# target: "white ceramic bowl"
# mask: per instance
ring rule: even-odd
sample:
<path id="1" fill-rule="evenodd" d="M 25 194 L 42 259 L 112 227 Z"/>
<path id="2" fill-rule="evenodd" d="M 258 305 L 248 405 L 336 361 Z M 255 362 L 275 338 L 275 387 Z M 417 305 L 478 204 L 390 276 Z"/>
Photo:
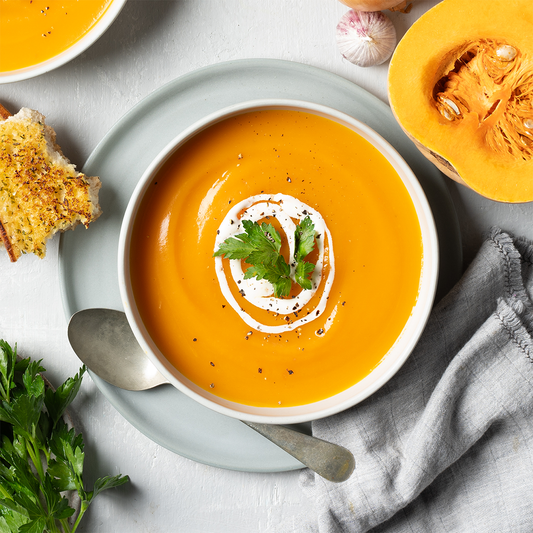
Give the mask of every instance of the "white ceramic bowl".
<path id="1" fill-rule="evenodd" d="M 336 414 L 362 401 L 383 386 L 402 366 L 415 346 L 425 326 L 433 304 L 438 275 L 438 246 L 437 233 L 430 207 L 420 184 L 408 165 L 392 146 L 368 126 L 345 114 L 322 105 L 294 100 L 257 100 L 231 106 L 214 113 L 192 125 L 171 141 L 146 170 L 135 189 L 125 212 L 119 240 L 118 266 L 119 284 L 125 312 L 136 338 L 156 367 L 176 388 L 205 406 L 217 412 L 242 420 L 278 424 L 300 423 Z M 130 238 L 137 211 L 152 180 L 166 160 L 181 146 L 198 133 L 212 125 L 227 118 L 246 112 L 265 109 L 287 109 L 309 112 L 328 118 L 350 128 L 376 147 L 392 165 L 401 178 L 413 201 L 419 220 L 422 235 L 423 259 L 419 294 L 415 307 L 400 336 L 378 366 L 364 379 L 340 393 L 318 402 L 294 407 L 269 408 L 249 406 L 222 399 L 199 387 L 186 378 L 165 358 L 151 338 L 136 307 L 129 274 Z"/>
<path id="2" fill-rule="evenodd" d="M 45 61 L 23 68 L 11 71 L 0 72 L 0 84 L 16 82 L 35 77 L 55 69 L 67 63 L 82 53 L 95 43 L 105 32 L 111 25 L 117 17 L 128 0 L 113 0 L 104 14 L 92 28 L 79 40 L 70 47 L 57 55 Z"/>

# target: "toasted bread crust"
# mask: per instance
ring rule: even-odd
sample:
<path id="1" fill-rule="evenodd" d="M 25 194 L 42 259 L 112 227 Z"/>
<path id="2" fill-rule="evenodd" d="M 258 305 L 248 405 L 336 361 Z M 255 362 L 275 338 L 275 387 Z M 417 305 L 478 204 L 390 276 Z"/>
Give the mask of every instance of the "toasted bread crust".
<path id="1" fill-rule="evenodd" d="M 11 244 L 11 242 L 3 225 L 0 219 L 0 236 L 8 254 L 11 261 L 11 262 L 15 262 L 17 261 L 17 257 L 13 250 L 13 248 Z"/>
<path id="2" fill-rule="evenodd" d="M 17 258 L 14 252 L 12 247 L 11 242 L 5 229 L 0 218 L 0 236 L 2 240 L 3 244 L 5 248 L 8 253 L 11 262 L 16 262 Z M 4 106 L 0 104 L 0 119 L 5 120 L 12 115 Z"/>
<path id="3" fill-rule="evenodd" d="M 2 120 L 6 120 L 8 117 L 12 116 L 12 112 L 11 114 L 4 106 L 0 104 L 0 117 Z"/>

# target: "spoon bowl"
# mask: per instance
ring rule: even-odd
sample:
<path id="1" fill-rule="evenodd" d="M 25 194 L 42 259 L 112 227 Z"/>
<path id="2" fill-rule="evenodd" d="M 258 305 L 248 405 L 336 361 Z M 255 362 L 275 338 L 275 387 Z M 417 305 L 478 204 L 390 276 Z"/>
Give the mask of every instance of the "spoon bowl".
<path id="1" fill-rule="evenodd" d="M 137 343 L 124 313 L 119 311 L 108 309 L 88 309 L 75 313 L 71 318 L 68 328 L 68 339 L 73 349 L 83 363 L 93 372 L 107 382 L 119 388 L 132 391 L 139 391 L 153 388 L 169 382 L 157 370 Z"/>
<path id="2" fill-rule="evenodd" d="M 67 332 L 69 341 L 74 351 L 87 368 L 102 379 L 115 386 L 130 391 L 146 390 L 169 383 L 155 367 L 137 342 L 124 312 L 99 308 L 82 310 L 76 313 L 70 319 Z M 265 437 L 321 476 L 332 482 L 341 482 L 347 480 L 355 470 L 355 460 L 350 451 L 343 447 L 305 434 L 285 426 L 264 424 L 244 421 L 244 423 Z"/>

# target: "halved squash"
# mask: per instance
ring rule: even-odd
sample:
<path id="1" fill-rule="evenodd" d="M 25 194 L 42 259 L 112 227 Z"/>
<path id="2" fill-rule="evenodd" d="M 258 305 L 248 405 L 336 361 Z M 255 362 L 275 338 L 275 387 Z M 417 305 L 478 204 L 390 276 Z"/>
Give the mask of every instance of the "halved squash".
<path id="1" fill-rule="evenodd" d="M 388 84 L 390 104 L 397 121 L 425 156 L 449 177 L 468 186 L 487 198 L 512 203 L 533 201 L 533 0 L 443 0 L 415 22 L 398 44 L 390 63 Z"/>

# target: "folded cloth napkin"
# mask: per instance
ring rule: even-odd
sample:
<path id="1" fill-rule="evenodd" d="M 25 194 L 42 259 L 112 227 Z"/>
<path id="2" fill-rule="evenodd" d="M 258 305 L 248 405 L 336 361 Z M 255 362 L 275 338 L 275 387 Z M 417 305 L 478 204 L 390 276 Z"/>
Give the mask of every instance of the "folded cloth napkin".
<path id="1" fill-rule="evenodd" d="M 313 502 L 316 516 L 309 516 L 289 526 L 290 531 L 321 533 L 357 532 L 392 533 L 447 532 L 476 533 L 533 532 L 533 303 L 533 242 L 517 238 L 494 229 L 457 285 L 435 308 L 417 347 L 399 372 L 379 391 L 364 402 L 343 413 L 314 423 L 313 435 L 343 445 L 353 452 L 356 462 L 355 472 L 347 482 L 337 484 L 326 481 L 307 470 L 302 471 L 300 481 L 304 491 Z"/>

